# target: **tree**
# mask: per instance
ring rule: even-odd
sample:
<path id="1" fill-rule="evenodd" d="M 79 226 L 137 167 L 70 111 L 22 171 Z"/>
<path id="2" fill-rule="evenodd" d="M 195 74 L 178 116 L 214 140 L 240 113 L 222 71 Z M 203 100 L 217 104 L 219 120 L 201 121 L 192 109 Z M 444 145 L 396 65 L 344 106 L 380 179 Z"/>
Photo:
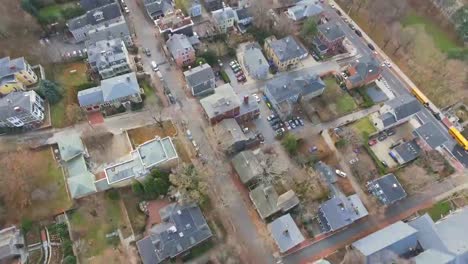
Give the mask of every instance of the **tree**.
<path id="1" fill-rule="evenodd" d="M 50 104 L 55 104 L 59 102 L 62 97 L 62 95 L 57 84 L 51 81 L 47 80 L 41 80 L 39 84 L 39 88 L 38 91 L 44 98 L 48 100 Z"/>
<path id="2" fill-rule="evenodd" d="M 274 30 L 275 34 L 279 37 L 283 37 L 294 34 L 294 32 L 295 30 L 293 21 L 286 16 L 287 15 L 281 15 L 274 24 Z"/>
<path id="3" fill-rule="evenodd" d="M 138 182 L 140 181 L 134 180 L 131 186 L 132 187 L 132 191 L 136 194 L 140 196 L 144 195 L 144 189 L 142 183 Z"/>
<path id="4" fill-rule="evenodd" d="M 269 10 L 271 5 L 268 0 L 255 0 L 257 1 L 252 1 L 252 4 L 249 10 L 250 10 L 251 13 L 253 18 L 253 24 L 260 29 L 266 31 L 271 31 L 271 26 L 272 24 L 269 15 Z"/>
<path id="5" fill-rule="evenodd" d="M 206 184 L 199 173 L 193 165 L 182 164 L 182 165 L 175 169 L 169 176 L 170 181 L 173 186 L 171 193 L 175 194 L 179 194 L 179 201 L 184 203 L 187 202 L 195 202 L 201 205 L 205 204 L 208 200 L 206 193 L 208 188 Z"/>
<path id="6" fill-rule="evenodd" d="M 33 222 L 29 219 L 26 218 L 21 220 L 21 229 L 24 234 L 28 233 L 32 228 Z"/>
<path id="7" fill-rule="evenodd" d="M 291 133 L 287 133 L 285 137 L 283 138 L 282 143 L 283 146 L 290 155 L 296 154 L 299 146 L 298 144 L 298 140 L 295 135 Z"/>
<path id="8" fill-rule="evenodd" d="M 204 58 L 207 63 L 211 66 L 214 66 L 217 62 L 217 57 L 215 52 L 211 50 L 207 50 L 207 51 L 203 53 L 200 57 Z"/>
<path id="9" fill-rule="evenodd" d="M 63 260 L 63 263 L 66 264 L 76 264 L 76 257 L 71 255 L 66 256 Z"/>
<path id="10" fill-rule="evenodd" d="M 308 18 L 304 23 L 301 30 L 301 34 L 302 38 L 306 39 L 314 37 L 317 33 L 318 32 L 317 23 L 315 19 L 313 18 Z"/>
<path id="11" fill-rule="evenodd" d="M 156 169 L 151 171 L 151 172 L 143 182 L 136 181 L 132 183 L 132 189 L 134 193 L 141 197 L 145 199 L 155 199 L 162 195 L 166 195 L 168 192 L 170 187 L 169 174 Z"/>
<path id="12" fill-rule="evenodd" d="M 22 9 L 34 16 L 37 16 L 38 12 L 38 10 L 36 6 L 29 0 L 21 0 L 21 5 Z"/>
<path id="13" fill-rule="evenodd" d="M 466 5 L 461 8 L 460 8 L 453 14 L 452 19 L 455 25 L 457 32 L 459 36 L 464 42 L 468 42 L 468 5 Z"/>

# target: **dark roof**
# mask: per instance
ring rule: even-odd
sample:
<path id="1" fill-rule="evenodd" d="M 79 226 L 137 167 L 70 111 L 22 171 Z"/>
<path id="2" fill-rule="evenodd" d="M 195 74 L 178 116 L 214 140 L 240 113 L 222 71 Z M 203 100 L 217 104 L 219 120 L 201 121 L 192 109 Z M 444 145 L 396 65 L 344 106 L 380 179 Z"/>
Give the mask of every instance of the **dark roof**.
<path id="1" fill-rule="evenodd" d="M 0 121 L 4 121 L 10 117 L 22 115 L 25 113 L 30 113 L 32 106 L 32 101 L 31 97 L 36 95 L 35 91 L 30 91 L 24 92 L 20 91 L 16 91 L 10 93 L 5 96 L 0 98 Z M 17 107 L 17 110 L 14 109 Z"/>
<path id="2" fill-rule="evenodd" d="M 403 164 L 411 161 L 415 159 L 420 156 L 421 150 L 421 149 L 414 139 L 413 140 L 406 142 L 403 143 L 393 148 L 390 155 L 395 154 L 397 154 L 401 159 Z"/>
<path id="3" fill-rule="evenodd" d="M 299 96 L 304 96 L 317 91 L 325 88 L 325 84 L 319 76 L 306 71 L 296 71 L 281 75 L 267 82 L 266 89 L 271 97 L 269 100 L 272 100 L 279 104 L 287 100 L 293 100 L 297 101 Z"/>
<path id="4" fill-rule="evenodd" d="M 317 162 L 315 166 L 315 170 L 317 171 L 324 177 L 328 184 L 332 184 L 337 182 L 337 176 L 335 170 L 334 170 L 329 166 L 323 162 L 319 161 L 320 162 Z"/>
<path id="5" fill-rule="evenodd" d="M 436 126 L 434 123 L 430 122 L 430 123 L 423 124 L 423 125 L 414 130 L 414 134 L 426 142 L 433 149 L 440 146 L 444 144 L 448 139 Z"/>
<path id="6" fill-rule="evenodd" d="M 382 114 L 379 118 L 381 119 L 384 126 L 385 127 L 387 127 L 397 122 L 396 118 L 395 117 L 392 113 L 387 112 L 387 113 Z"/>
<path id="7" fill-rule="evenodd" d="M 394 174 L 391 173 L 386 175 L 372 181 L 367 184 L 368 188 L 370 192 L 380 200 L 383 204 L 388 205 L 393 204 L 393 203 L 406 197 L 407 195 L 405 191 L 397 179 Z"/>
<path id="8" fill-rule="evenodd" d="M 67 22 L 67 25 L 70 30 L 81 28 L 87 25 L 94 25 L 101 24 L 105 22 L 122 16 L 119 4 L 114 2 L 114 3 L 110 4 L 88 11 L 83 15 L 72 19 Z M 104 19 L 98 20 L 96 19 L 96 15 L 101 11 Z"/>
<path id="9" fill-rule="evenodd" d="M 260 164 L 257 158 L 250 149 L 239 153 L 233 157 L 231 161 L 235 170 L 244 184 L 249 182 L 254 179 L 259 178 L 263 173 L 263 169 Z"/>
<path id="10" fill-rule="evenodd" d="M 359 84 L 367 79 L 369 75 L 380 74 L 382 70 L 379 64 L 373 59 L 370 59 L 372 60 L 358 62 L 351 66 L 356 70 L 356 73 L 348 77 L 348 79 L 353 85 L 355 84 Z"/>
<path id="11" fill-rule="evenodd" d="M 386 102 L 386 105 L 390 106 L 394 111 L 397 120 L 400 120 L 412 115 L 418 112 L 422 109 L 422 107 L 418 100 L 414 97 L 408 94 L 404 94 Z"/>
<path id="12" fill-rule="evenodd" d="M 326 23 L 318 26 L 318 30 L 324 38 L 325 37 L 328 41 L 332 42 L 338 39 L 343 38 L 344 38 L 345 34 L 344 33 L 337 24 L 330 23 Z"/>
<path id="13" fill-rule="evenodd" d="M 241 20 L 252 17 L 252 14 L 251 16 L 250 11 L 246 8 L 242 8 L 244 9 L 239 9 L 235 10 L 237 14 L 238 20 Z"/>
<path id="14" fill-rule="evenodd" d="M 205 64 L 199 66 L 188 70 L 184 72 L 184 75 L 186 80 L 189 87 L 193 88 L 194 92 L 195 96 L 196 95 L 201 92 L 212 89 L 212 82 L 209 81 L 215 79 L 214 73 L 210 65 L 205 63 Z"/>
<path id="15" fill-rule="evenodd" d="M 269 45 L 278 58 L 281 62 L 288 61 L 292 59 L 298 58 L 308 53 L 305 49 L 294 37 L 290 36 L 287 36 L 283 38 L 278 40 L 274 39 L 269 42 Z"/>
<path id="16" fill-rule="evenodd" d="M 80 5 L 83 9 L 87 11 L 104 6 L 105 5 L 110 4 L 115 2 L 115 0 L 80 0 Z"/>
<path id="17" fill-rule="evenodd" d="M 144 4 L 146 9 L 150 16 L 159 16 L 165 14 L 173 9 L 171 2 L 168 0 L 144 0 Z"/>
<path id="18" fill-rule="evenodd" d="M 334 231 L 342 228 L 367 215 L 368 215 L 367 209 L 365 207 L 357 194 L 354 194 L 347 197 L 341 194 L 339 194 L 324 202 L 320 205 L 319 210 L 319 218 L 323 228 L 326 231 Z"/>
<path id="19" fill-rule="evenodd" d="M 181 205 L 176 203 L 172 203 L 159 211 L 163 223 L 158 224 L 151 228 L 149 235 L 136 243 L 144 264 L 157 264 L 169 258 L 173 258 L 183 253 L 212 236 L 211 231 L 199 207 L 195 204 L 187 205 Z"/>

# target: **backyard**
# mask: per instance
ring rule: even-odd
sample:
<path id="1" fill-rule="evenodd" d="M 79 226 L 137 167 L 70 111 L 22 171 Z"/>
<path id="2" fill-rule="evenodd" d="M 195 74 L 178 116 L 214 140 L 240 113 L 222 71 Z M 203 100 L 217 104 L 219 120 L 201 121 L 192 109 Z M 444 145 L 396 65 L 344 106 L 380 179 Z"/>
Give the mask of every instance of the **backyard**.
<path id="1" fill-rule="evenodd" d="M 155 138 L 155 137 L 159 137 L 163 138 L 167 136 L 174 137 L 178 134 L 176 128 L 171 121 L 159 121 L 158 119 L 159 124 L 150 125 L 133 129 L 127 131 L 129 138 L 134 149 L 145 142 Z"/>
<path id="2" fill-rule="evenodd" d="M 83 118 L 79 109 L 77 98 L 78 89 L 92 85 L 89 81 L 87 71 L 87 65 L 83 62 L 78 62 L 54 65 L 53 70 L 53 75 L 55 82 L 57 82 L 61 88 L 63 97 L 59 103 L 51 106 L 51 118 L 53 127 L 61 128 L 72 125 Z"/>
<path id="3" fill-rule="evenodd" d="M 124 238 L 128 237 L 131 233 L 131 226 L 125 214 L 123 203 L 117 191 L 113 195 L 109 191 L 106 193 L 100 193 L 83 198 L 78 201 L 77 209 L 70 212 L 69 215 L 73 239 L 75 244 L 79 248 L 78 253 L 78 257 L 82 262 L 90 258 L 101 254 L 110 248 L 116 248 L 120 243 L 120 237 L 115 233 L 119 228 Z"/>
<path id="4" fill-rule="evenodd" d="M 311 100 L 311 104 L 314 108 L 321 121 L 330 121 L 347 114 L 352 112 L 357 109 L 357 105 L 352 97 L 346 92 L 342 90 L 336 82 L 335 77 L 325 77 L 324 80 L 326 87 L 324 93 L 320 96 Z"/>
<path id="5" fill-rule="evenodd" d="M 2 205 L 8 214 L 4 215 L 1 219 L 2 224 L 11 224 L 16 223 L 22 219 L 41 220 L 45 218 L 53 216 L 67 210 L 71 207 L 72 203 L 67 193 L 63 174 L 53 157 L 51 148 L 45 148 L 38 151 L 24 150 L 20 150 L 13 152 L 3 153 L 0 157 L 0 190 L 0 196 L 2 199 Z"/>
<path id="6" fill-rule="evenodd" d="M 78 2 L 68 2 L 68 3 L 48 5 L 40 9 L 39 9 L 37 17 L 40 23 L 46 23 L 63 22 L 68 19 L 84 14 L 84 10 L 78 6 Z"/>
<path id="7" fill-rule="evenodd" d="M 369 117 L 365 117 L 357 121 L 350 125 L 351 127 L 359 136 L 370 135 L 376 132 L 376 129 L 372 123 Z"/>

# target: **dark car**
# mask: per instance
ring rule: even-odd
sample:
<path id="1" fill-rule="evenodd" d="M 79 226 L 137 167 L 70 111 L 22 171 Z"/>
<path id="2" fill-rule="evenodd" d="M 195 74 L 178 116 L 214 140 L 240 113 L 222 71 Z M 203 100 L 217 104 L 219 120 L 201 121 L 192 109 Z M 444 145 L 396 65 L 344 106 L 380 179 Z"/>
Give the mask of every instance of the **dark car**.
<path id="1" fill-rule="evenodd" d="M 371 49 L 373 51 L 375 51 L 375 47 L 370 43 L 369 42 L 367 46 L 370 48 L 368 49 Z"/>
<path id="2" fill-rule="evenodd" d="M 396 131 L 393 129 L 391 129 L 387 131 L 387 136 L 390 136 L 395 135 Z"/>
<path id="3" fill-rule="evenodd" d="M 385 134 L 380 134 L 377 139 L 380 141 L 384 141 L 387 137 L 387 135 Z"/>
<path id="4" fill-rule="evenodd" d="M 342 16 L 342 13 L 338 10 L 336 10 L 336 13 L 341 16 Z"/>
<path id="5" fill-rule="evenodd" d="M 355 31 L 356 35 L 359 35 L 357 36 L 362 37 L 362 34 L 360 30 L 356 29 Z"/>

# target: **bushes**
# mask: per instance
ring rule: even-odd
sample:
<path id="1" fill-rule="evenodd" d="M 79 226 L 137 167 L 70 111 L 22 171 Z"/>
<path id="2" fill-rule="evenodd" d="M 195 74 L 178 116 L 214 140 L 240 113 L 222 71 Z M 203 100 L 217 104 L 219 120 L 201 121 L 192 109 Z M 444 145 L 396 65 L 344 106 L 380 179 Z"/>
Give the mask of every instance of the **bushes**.
<path id="1" fill-rule="evenodd" d="M 91 82 L 86 82 L 88 83 L 84 83 L 77 86 L 76 87 L 77 92 L 80 91 L 84 90 L 97 86 L 95 83 Z"/>
<path id="2" fill-rule="evenodd" d="M 209 50 L 200 55 L 200 57 L 204 59 L 206 63 L 208 63 L 210 66 L 214 66 L 217 62 L 217 56 L 215 52 L 211 50 Z"/>
<path id="3" fill-rule="evenodd" d="M 85 10 L 80 7 L 76 6 L 75 7 L 71 7 L 61 10 L 62 17 L 66 20 L 83 15 L 85 12 Z"/>
<path id="4" fill-rule="evenodd" d="M 293 134 L 289 133 L 288 132 L 284 138 L 283 137 L 282 144 L 283 146 L 290 155 L 292 155 L 296 154 L 299 147 L 298 141 L 297 137 Z"/>
<path id="5" fill-rule="evenodd" d="M 47 80 L 41 80 L 39 84 L 39 87 L 37 91 L 40 95 L 46 99 L 50 104 L 54 104 L 58 103 L 61 99 L 62 95 L 57 84 L 51 81 Z"/>
<path id="6" fill-rule="evenodd" d="M 163 172 L 156 169 L 151 171 L 151 172 L 143 182 L 136 181 L 132 184 L 132 188 L 133 192 L 144 199 L 155 199 L 162 195 L 164 196 L 168 193 L 170 185 L 169 177 L 169 173 Z"/>
<path id="7" fill-rule="evenodd" d="M 32 228 L 33 222 L 29 219 L 22 219 L 21 224 L 21 229 L 24 234 L 28 233 Z"/>
<path id="8" fill-rule="evenodd" d="M 106 194 L 109 199 L 115 201 L 120 199 L 120 195 L 118 191 L 114 189 L 112 189 L 108 191 L 107 190 Z"/>
<path id="9" fill-rule="evenodd" d="M 225 83 L 230 83 L 230 80 L 227 74 L 223 69 L 220 73 L 221 77 Z"/>
<path id="10" fill-rule="evenodd" d="M 251 34 L 260 45 L 263 46 L 264 44 L 264 40 L 268 37 L 274 34 L 271 34 L 273 33 L 261 29 L 254 26 L 247 28 L 247 33 Z"/>

